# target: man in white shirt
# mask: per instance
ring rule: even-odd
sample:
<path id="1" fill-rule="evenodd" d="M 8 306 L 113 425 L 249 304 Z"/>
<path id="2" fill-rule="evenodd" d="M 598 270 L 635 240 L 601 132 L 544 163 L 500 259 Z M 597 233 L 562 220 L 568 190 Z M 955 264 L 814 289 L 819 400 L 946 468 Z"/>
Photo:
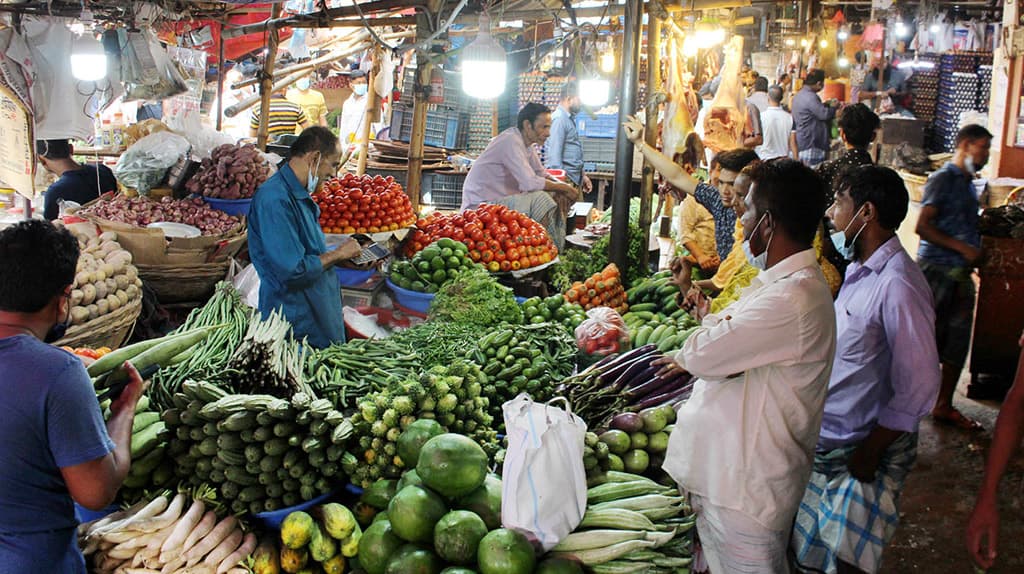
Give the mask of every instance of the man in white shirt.
<path id="1" fill-rule="evenodd" d="M 355 70 L 350 75 L 350 84 L 352 93 L 343 104 L 342 112 L 339 118 L 339 138 L 343 147 L 353 143 L 358 143 L 362 137 L 362 131 L 366 116 L 366 104 L 368 96 L 368 84 L 366 74 L 363 70 Z M 310 121 L 315 121 L 312 117 Z"/>
<path id="2" fill-rule="evenodd" d="M 772 86 L 767 92 L 768 106 L 762 114 L 762 121 L 763 143 L 755 149 L 760 159 L 765 161 L 779 157 L 789 157 L 796 158 L 795 140 L 791 136 L 793 129 L 793 119 L 790 113 L 782 109 L 783 89 L 778 86 Z"/>
<path id="3" fill-rule="evenodd" d="M 691 398 L 680 408 L 663 469 L 689 493 L 704 554 L 712 573 L 788 573 L 787 546 L 793 521 L 811 471 L 836 344 L 836 322 L 830 289 L 817 263 L 812 243 L 826 207 L 824 189 L 816 173 L 796 161 L 782 158 L 755 168 L 743 218 L 744 249 L 751 264 L 762 271 L 736 302 L 716 314 L 705 315 L 702 323 L 676 355 L 660 360 L 664 370 L 685 369 L 698 378 Z"/>

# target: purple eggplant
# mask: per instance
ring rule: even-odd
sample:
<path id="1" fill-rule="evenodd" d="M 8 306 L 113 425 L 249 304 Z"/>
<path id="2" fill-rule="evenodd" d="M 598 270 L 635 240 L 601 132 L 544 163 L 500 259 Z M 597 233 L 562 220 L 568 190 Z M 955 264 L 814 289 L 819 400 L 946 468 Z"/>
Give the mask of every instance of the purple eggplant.
<path id="1" fill-rule="evenodd" d="M 672 403 L 684 396 L 688 397 L 692 392 L 692 385 L 685 385 L 685 386 L 669 390 L 660 394 L 649 396 L 633 406 L 632 409 L 637 410 L 641 410 L 662 405 L 663 404 Z"/>
<path id="2" fill-rule="evenodd" d="M 601 383 L 606 386 L 610 386 L 614 383 L 618 383 L 622 374 L 629 371 L 632 367 L 638 364 L 648 364 L 659 355 L 656 350 L 651 350 L 643 353 L 633 354 L 627 357 L 625 355 L 600 374 Z"/>
<path id="3" fill-rule="evenodd" d="M 613 353 L 606 356 L 601 359 L 595 363 L 591 365 L 579 374 L 581 375 L 585 375 L 595 370 L 604 368 L 607 365 L 612 363 L 617 360 L 621 355 Z"/>
<path id="4" fill-rule="evenodd" d="M 640 373 L 644 372 L 652 367 L 651 363 L 662 355 L 654 353 L 653 354 L 645 355 L 639 357 L 616 377 L 610 385 L 615 389 L 622 389 L 626 387 L 628 383 L 632 382 Z"/>
<path id="5" fill-rule="evenodd" d="M 625 390 L 629 390 L 630 392 L 636 387 L 652 379 L 655 379 L 656 373 L 663 367 L 652 365 L 637 373 L 629 380 L 624 382 L 623 386 L 618 388 Z"/>
<path id="6" fill-rule="evenodd" d="M 639 414 L 633 413 L 623 413 L 613 417 L 613 418 L 610 424 L 611 428 L 621 430 L 630 433 L 638 432 L 643 429 L 643 421 Z"/>

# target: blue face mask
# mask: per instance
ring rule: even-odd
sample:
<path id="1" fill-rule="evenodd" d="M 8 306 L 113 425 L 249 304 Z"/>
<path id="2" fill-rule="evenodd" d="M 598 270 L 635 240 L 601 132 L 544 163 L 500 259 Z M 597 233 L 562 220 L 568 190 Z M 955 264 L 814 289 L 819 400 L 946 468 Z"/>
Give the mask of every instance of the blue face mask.
<path id="1" fill-rule="evenodd" d="M 316 168 L 311 168 L 308 174 L 307 179 L 307 191 L 312 195 L 316 190 L 317 186 L 319 182 L 319 178 L 316 174 L 318 171 L 322 156 L 317 159 Z"/>
<path id="2" fill-rule="evenodd" d="M 358 96 L 362 96 L 366 95 L 368 86 L 365 84 L 353 84 L 352 87 L 354 93 Z"/>
<path id="3" fill-rule="evenodd" d="M 831 234 L 831 239 L 836 250 L 843 258 L 849 261 L 853 260 L 855 256 L 855 244 L 857 239 L 867 225 L 865 221 L 853 238 L 849 241 L 846 240 L 846 233 L 856 217 L 861 212 L 862 206 L 844 229 Z"/>
<path id="4" fill-rule="evenodd" d="M 749 239 L 745 240 L 742 245 L 743 251 L 750 265 L 758 270 L 762 271 L 767 268 L 767 260 L 770 244 L 773 237 L 773 233 L 769 237 L 765 250 L 760 254 L 755 256 L 752 252 Z M 767 211 L 759 220 L 751 232 L 750 236 L 754 235 L 758 228 L 768 214 Z"/>
<path id="5" fill-rule="evenodd" d="M 300 90 L 306 91 L 310 88 L 311 83 L 309 78 L 304 78 L 296 81 L 296 87 Z"/>

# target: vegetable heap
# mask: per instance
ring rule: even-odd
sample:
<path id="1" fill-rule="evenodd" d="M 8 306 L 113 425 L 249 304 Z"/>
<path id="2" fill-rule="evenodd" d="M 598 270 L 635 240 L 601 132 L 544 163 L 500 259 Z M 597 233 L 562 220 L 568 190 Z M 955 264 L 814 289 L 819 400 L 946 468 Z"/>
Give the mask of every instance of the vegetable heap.
<path id="1" fill-rule="evenodd" d="M 557 257 L 558 251 L 542 226 L 525 215 L 504 206 L 493 204 L 486 204 L 474 209 L 467 210 L 457 214 L 443 215 L 437 212 L 416 222 L 417 229 L 406 244 L 405 255 L 410 257 L 441 238 L 449 238 L 465 244 L 469 250 L 469 256 L 472 261 L 482 263 L 492 272 L 526 269 L 548 263 Z"/>
<path id="2" fill-rule="evenodd" d="M 602 271 L 593 275 L 582 282 L 575 282 L 570 289 L 565 292 L 565 299 L 572 303 L 578 303 L 585 311 L 598 307 L 609 307 L 620 313 L 625 313 L 629 308 L 618 268 L 613 262 L 606 266 Z"/>
<path id="3" fill-rule="evenodd" d="M 602 470 L 622 470 L 636 474 L 644 474 L 662 483 L 672 485 L 672 480 L 661 470 L 676 417 L 676 413 L 672 404 L 664 404 L 660 406 L 644 409 L 638 413 L 628 412 L 617 415 L 610 421 L 611 428 L 597 437 L 598 444 L 593 446 L 595 458 L 591 460 L 583 459 L 589 475 L 599 475 Z M 600 465 L 600 457 L 596 455 L 599 448 L 604 452 L 607 459 L 607 465 Z M 607 448 L 600 448 L 601 444 Z"/>
<path id="4" fill-rule="evenodd" d="M 398 438 L 418 418 L 434 419 L 448 430 L 462 433 L 490 449 L 496 450 L 496 432 L 492 430 L 493 419 L 489 412 L 489 400 L 482 394 L 487 378 L 476 365 L 463 361 L 458 361 L 448 366 L 437 366 L 418 377 L 389 383 L 384 389 L 367 395 L 358 401 L 356 414 L 351 418 L 358 444 L 358 456 L 347 456 L 344 469 L 354 484 L 365 488 L 379 478 L 397 478 L 405 466 L 398 454 Z"/>
<path id="5" fill-rule="evenodd" d="M 345 453 L 344 446 L 352 430 L 351 423 L 325 399 L 316 399 L 305 393 L 295 393 L 290 401 L 268 395 L 230 395 L 224 390 L 210 383 L 187 381 L 174 397 L 175 408 L 164 411 L 163 419 L 172 435 L 167 448 L 177 464 L 176 470 L 180 478 L 194 485 L 209 483 L 217 488 L 220 496 L 234 513 L 271 511 L 294 505 L 331 491 L 331 479 L 342 475 L 340 460 Z"/>
<path id="6" fill-rule="evenodd" d="M 311 387 L 318 395 L 328 399 L 340 410 L 354 405 L 356 400 L 368 393 L 384 387 L 392 380 L 415 376 L 422 365 L 419 356 L 408 348 L 390 339 L 354 339 L 342 344 L 336 344 L 324 349 L 314 350 L 307 356 L 306 377 Z"/>
<path id="7" fill-rule="evenodd" d="M 535 324 L 552 321 L 562 324 L 571 334 L 577 326 L 585 320 L 585 312 L 579 304 L 567 302 L 564 296 L 557 294 L 546 298 L 532 297 L 523 302 L 524 324 Z"/>
<path id="8" fill-rule="evenodd" d="M 233 389 L 246 393 L 265 393 L 287 398 L 297 391 L 311 391 L 305 382 L 305 347 L 293 339 L 291 324 L 284 318 L 280 310 L 274 310 L 265 320 L 254 317 L 245 336 L 233 354 L 228 364 L 229 380 Z"/>
<path id="9" fill-rule="evenodd" d="M 478 268 L 460 274 L 440 288 L 430 306 L 429 317 L 432 321 L 447 321 L 485 326 L 493 326 L 505 322 L 516 324 L 522 323 L 523 313 L 511 289 L 498 283 L 496 279 Z"/>
<path id="10" fill-rule="evenodd" d="M 679 288 L 672 280 L 672 272 L 665 270 L 654 274 L 650 277 L 634 283 L 632 287 L 626 291 L 627 299 L 632 311 L 647 311 L 669 315 L 676 314 L 680 309 L 677 297 L 680 292 Z"/>
<path id="11" fill-rule="evenodd" d="M 356 557 L 363 532 L 349 508 L 337 503 L 328 503 L 311 509 L 309 513 L 302 511 L 291 512 L 282 522 L 280 536 L 281 546 L 279 550 L 271 540 L 264 540 L 255 554 L 254 572 L 299 572 L 308 567 L 319 565 L 325 574 L 341 574 L 345 571 L 346 559 Z"/>
<path id="12" fill-rule="evenodd" d="M 80 233 L 76 233 L 80 249 L 80 254 L 70 297 L 71 308 L 70 313 L 71 325 L 80 325 L 117 310 L 131 302 L 141 298 L 142 281 L 138 278 L 138 271 L 132 264 L 132 255 L 117 244 L 117 235 L 112 232 L 105 232 L 96 237 L 90 237 Z"/>
<path id="13" fill-rule="evenodd" d="M 163 197 L 158 201 L 144 197 L 129 198 L 121 194 L 108 200 L 102 200 L 90 207 L 81 210 L 78 214 L 94 216 L 101 219 L 144 227 L 155 222 L 170 222 L 191 225 L 199 229 L 203 235 L 222 235 L 234 229 L 239 225 L 239 220 L 235 217 L 209 207 L 201 198 L 175 200 L 170 197 Z"/>
<path id="14" fill-rule="evenodd" d="M 219 520 L 215 510 L 208 510 L 204 502 L 179 493 L 172 498 L 163 493 L 149 501 L 143 501 L 125 510 L 118 511 L 99 520 L 80 525 L 78 530 L 79 544 L 93 565 L 91 572 L 158 572 L 173 573 L 206 572 L 218 574 L 242 574 L 249 571 L 242 564 L 257 547 L 256 534 L 245 534 L 234 515 Z"/>
<path id="15" fill-rule="evenodd" d="M 479 266 L 468 258 L 468 249 L 465 244 L 446 238 L 442 238 L 414 255 L 410 261 L 397 261 L 391 269 L 390 280 L 401 288 L 420 292 L 435 293 L 441 286 L 472 268 Z"/>
<path id="16" fill-rule="evenodd" d="M 212 150 L 210 158 L 203 159 L 200 167 L 196 174 L 185 185 L 189 192 L 207 197 L 231 200 L 251 198 L 257 189 L 269 176 L 270 170 L 262 155 L 254 145 L 248 144 L 241 146 L 233 144 L 223 144 Z"/>
<path id="17" fill-rule="evenodd" d="M 128 474 L 119 492 L 121 500 L 128 503 L 133 503 L 145 498 L 145 491 L 154 488 L 168 488 L 176 483 L 173 461 L 167 456 L 167 437 L 165 431 L 166 427 L 159 412 L 152 410 L 149 398 L 143 395 L 137 404 L 132 428 L 131 463 Z M 109 420 L 109 399 L 100 405 L 104 410 L 104 418 Z"/>
<path id="18" fill-rule="evenodd" d="M 321 210 L 319 223 L 324 232 L 336 234 L 373 233 L 396 230 L 401 227 L 410 227 L 415 221 L 410 200 L 401 187 L 390 175 L 386 177 L 365 175 L 360 177 L 349 173 L 339 178 L 332 178 L 324 182 L 318 192 L 312 196 Z"/>

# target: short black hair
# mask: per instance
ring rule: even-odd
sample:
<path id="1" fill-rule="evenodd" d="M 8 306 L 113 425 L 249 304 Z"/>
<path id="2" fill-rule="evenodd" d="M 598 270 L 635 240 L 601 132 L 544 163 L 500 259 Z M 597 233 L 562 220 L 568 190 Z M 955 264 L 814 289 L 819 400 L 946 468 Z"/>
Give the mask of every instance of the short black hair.
<path id="1" fill-rule="evenodd" d="M 766 92 L 769 87 L 768 79 L 764 76 L 758 76 L 754 83 L 754 92 Z"/>
<path id="2" fill-rule="evenodd" d="M 814 69 L 807 73 L 804 83 L 806 85 L 811 85 L 816 84 L 820 82 L 824 82 L 825 78 L 825 74 L 824 70 L 820 69 Z"/>
<path id="3" fill-rule="evenodd" d="M 36 140 L 36 153 L 41 156 L 52 160 L 63 159 L 67 159 L 71 158 L 71 145 L 68 139 L 56 139 L 52 140 Z"/>
<path id="4" fill-rule="evenodd" d="M 896 171 L 882 166 L 866 165 L 845 169 L 838 174 L 834 187 L 837 194 L 844 193 L 849 195 L 858 209 L 867 202 L 872 203 L 877 211 L 879 224 L 887 230 L 896 230 L 904 220 L 908 212 L 909 196 L 903 180 Z"/>
<path id="5" fill-rule="evenodd" d="M 781 104 L 784 96 L 783 88 L 778 85 L 774 85 L 769 88 L 767 92 L 769 100 L 778 104 Z"/>
<path id="6" fill-rule="evenodd" d="M 961 128 L 956 135 L 955 145 L 958 146 L 965 141 L 975 141 L 983 139 L 993 139 L 993 135 L 983 126 L 976 124 L 970 124 Z"/>
<path id="7" fill-rule="evenodd" d="M 859 148 L 865 147 L 873 141 L 877 130 L 880 126 L 880 117 L 863 103 L 857 103 L 846 107 L 841 111 L 838 121 L 838 125 L 843 131 L 847 143 Z"/>
<path id="8" fill-rule="evenodd" d="M 551 110 L 547 107 L 541 104 L 530 102 L 525 105 L 518 113 L 516 127 L 521 130 L 524 122 L 529 121 L 531 125 L 535 123 L 538 117 L 544 114 L 550 114 Z"/>
<path id="9" fill-rule="evenodd" d="M 762 214 L 770 211 L 772 221 L 780 226 L 793 240 L 810 247 L 826 210 L 826 196 L 821 178 L 810 168 L 798 161 L 786 158 L 780 158 L 762 163 L 752 172 L 751 177 L 756 185 L 755 206 Z"/>
<path id="10" fill-rule="evenodd" d="M 77 239 L 66 229 L 41 220 L 24 221 L 0 231 L 0 283 L 0 310 L 19 313 L 34 313 L 40 311 L 56 296 L 60 294 L 73 283 L 80 252 Z"/>
<path id="11" fill-rule="evenodd" d="M 725 169 L 738 173 L 742 171 L 747 165 L 758 159 L 756 152 L 747 148 L 737 148 L 719 153 L 716 158 L 720 166 Z"/>
<path id="12" fill-rule="evenodd" d="M 578 83 L 576 79 L 568 79 L 563 85 L 561 91 L 561 99 L 563 100 L 574 97 L 578 95 L 579 89 Z"/>
<path id="13" fill-rule="evenodd" d="M 335 152 L 337 149 L 339 139 L 328 128 L 321 126 L 312 126 L 303 130 L 290 147 L 290 156 L 295 157 L 302 156 L 308 153 L 317 151 L 326 156 Z"/>

